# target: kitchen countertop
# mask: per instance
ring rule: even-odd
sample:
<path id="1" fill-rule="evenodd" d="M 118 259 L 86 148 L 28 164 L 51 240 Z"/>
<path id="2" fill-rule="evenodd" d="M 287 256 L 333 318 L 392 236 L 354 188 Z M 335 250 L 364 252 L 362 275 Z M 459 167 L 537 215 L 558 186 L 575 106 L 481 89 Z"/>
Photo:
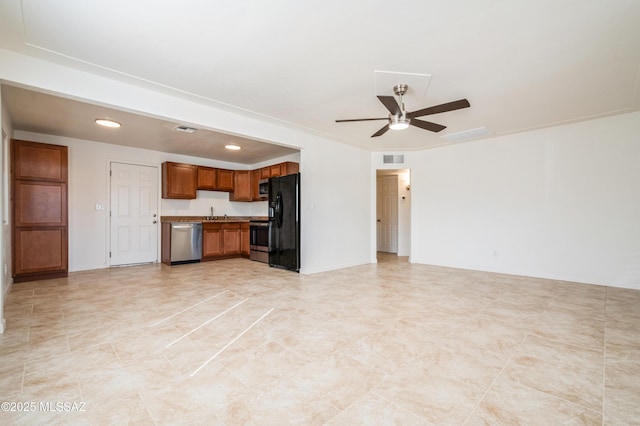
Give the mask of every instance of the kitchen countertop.
<path id="1" fill-rule="evenodd" d="M 209 216 L 161 216 L 161 222 L 201 222 L 205 223 L 212 222 L 221 222 L 225 223 L 244 222 L 249 222 L 253 220 L 268 220 L 268 216 L 229 216 L 225 218 L 224 216 L 214 216 L 214 219 L 210 219 Z"/>

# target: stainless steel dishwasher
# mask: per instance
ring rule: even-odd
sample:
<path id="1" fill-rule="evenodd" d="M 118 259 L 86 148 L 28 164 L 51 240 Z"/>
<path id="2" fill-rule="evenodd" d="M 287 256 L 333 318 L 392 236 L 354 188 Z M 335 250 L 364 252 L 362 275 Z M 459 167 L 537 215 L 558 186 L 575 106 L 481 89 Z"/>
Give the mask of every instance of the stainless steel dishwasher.
<path id="1" fill-rule="evenodd" d="M 181 263 L 200 262 L 202 255 L 202 222 L 171 222 L 171 238 L 170 261 L 172 265 Z"/>

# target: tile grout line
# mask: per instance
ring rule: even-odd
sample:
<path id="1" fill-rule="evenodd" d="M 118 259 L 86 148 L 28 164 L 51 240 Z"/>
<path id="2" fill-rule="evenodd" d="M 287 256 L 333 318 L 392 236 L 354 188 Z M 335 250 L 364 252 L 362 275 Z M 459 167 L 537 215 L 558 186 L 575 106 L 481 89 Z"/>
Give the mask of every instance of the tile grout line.
<path id="1" fill-rule="evenodd" d="M 192 377 L 196 374 L 210 362 L 216 358 L 220 354 L 236 341 L 240 338 L 253 327 L 257 324 L 274 310 L 274 308 L 272 308 L 264 314 L 237 336 L 228 343 L 221 349 L 198 368 L 194 372 L 189 375 Z"/>
<path id="2" fill-rule="evenodd" d="M 149 326 L 149 328 L 155 327 L 157 325 L 171 318 L 187 311 L 203 303 L 221 295 L 229 291 L 225 290 L 215 295 L 203 300 L 202 301 L 181 310 Z"/>
<path id="3" fill-rule="evenodd" d="M 532 325 L 517 346 L 510 355 L 506 362 L 504 364 L 500 371 L 496 376 L 483 394 L 478 400 L 474 407 L 465 419 L 464 423 L 466 424 L 471 418 L 471 416 L 475 413 L 481 402 L 485 399 L 487 395 L 498 380 L 501 376 L 507 367 L 526 339 L 530 336 L 533 329 Z M 545 309 L 547 309 L 552 300 L 557 296 L 558 290 L 556 290 L 553 295 L 546 304 Z M 534 324 L 539 322 L 539 316 Z"/>
<path id="4" fill-rule="evenodd" d="M 165 349 L 170 347 L 184 338 L 187 337 L 196 331 L 210 323 L 228 312 L 232 310 L 241 304 L 250 299 L 248 297 L 240 302 L 229 308 L 217 315 L 211 318 L 177 339 L 165 346 Z"/>

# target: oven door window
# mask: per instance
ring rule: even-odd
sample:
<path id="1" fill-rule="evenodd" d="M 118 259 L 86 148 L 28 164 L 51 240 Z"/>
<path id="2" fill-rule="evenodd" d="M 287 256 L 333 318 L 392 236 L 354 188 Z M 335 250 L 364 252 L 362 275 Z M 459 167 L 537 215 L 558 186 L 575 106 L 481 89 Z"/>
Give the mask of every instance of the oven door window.
<path id="1" fill-rule="evenodd" d="M 251 226 L 250 229 L 251 238 L 250 245 L 253 246 L 259 246 L 268 247 L 269 243 L 269 226 Z"/>

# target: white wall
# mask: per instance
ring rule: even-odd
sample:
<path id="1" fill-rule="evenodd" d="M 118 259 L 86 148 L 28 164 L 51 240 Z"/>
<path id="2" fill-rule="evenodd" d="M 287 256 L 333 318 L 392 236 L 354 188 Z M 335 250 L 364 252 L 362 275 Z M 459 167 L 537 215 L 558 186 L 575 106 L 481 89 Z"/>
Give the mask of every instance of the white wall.
<path id="1" fill-rule="evenodd" d="M 410 185 L 410 170 L 407 169 L 399 171 L 398 178 L 398 256 L 410 256 L 411 242 L 411 191 L 407 189 L 407 185 Z"/>
<path id="2" fill-rule="evenodd" d="M 640 112 L 627 114 L 428 150 L 411 154 L 412 172 L 412 262 L 422 263 L 640 289 Z"/>
<path id="3" fill-rule="evenodd" d="M 301 273 L 310 273 L 367 263 L 369 259 L 370 235 L 368 228 L 371 196 L 370 157 L 368 152 L 271 122 L 234 113 L 216 107 L 113 80 L 0 49 L 0 79 L 45 91 L 159 117 L 280 144 L 300 149 L 302 199 L 301 218 Z M 71 171 L 70 177 L 78 182 L 76 198 L 98 187 L 105 188 L 106 178 L 84 163 L 77 163 L 75 155 L 84 155 L 81 150 L 70 154 L 72 162 L 82 169 Z M 95 217 L 96 195 L 89 197 L 91 206 L 77 212 L 70 209 L 70 233 L 75 226 L 79 236 L 83 231 L 99 229 L 101 220 Z M 81 256 L 79 251 L 88 248 L 95 235 L 85 233 L 91 237 L 77 240 L 70 254 L 70 263 L 80 269 L 104 264 L 103 259 L 104 253 L 93 252 L 81 261 L 74 261 L 72 257 Z M 170 214 L 195 210 L 206 216 L 211 199 L 206 201 L 198 200 L 192 205 L 171 202 L 163 203 L 162 209 Z M 94 157 L 95 165 L 102 162 L 96 158 L 130 159 L 128 151 L 121 147 L 111 147 Z M 249 215 L 257 214 L 254 210 L 261 208 L 248 203 Z M 234 215 L 246 213 L 245 207 L 237 206 Z M 144 156 L 144 163 L 150 163 L 152 157 Z M 96 174 L 85 181 L 85 173 Z"/>
<path id="4" fill-rule="evenodd" d="M 311 271 L 320 272 L 354 265 L 354 256 L 357 256 L 357 264 L 370 263 L 368 252 L 372 242 L 370 238 L 369 229 L 372 219 L 370 207 L 371 200 L 375 199 L 370 191 L 371 181 L 370 172 L 371 168 L 370 153 L 357 148 L 330 141 L 324 141 L 321 146 L 301 151 L 301 203 L 302 207 L 301 226 L 302 240 L 301 263 Z"/>

